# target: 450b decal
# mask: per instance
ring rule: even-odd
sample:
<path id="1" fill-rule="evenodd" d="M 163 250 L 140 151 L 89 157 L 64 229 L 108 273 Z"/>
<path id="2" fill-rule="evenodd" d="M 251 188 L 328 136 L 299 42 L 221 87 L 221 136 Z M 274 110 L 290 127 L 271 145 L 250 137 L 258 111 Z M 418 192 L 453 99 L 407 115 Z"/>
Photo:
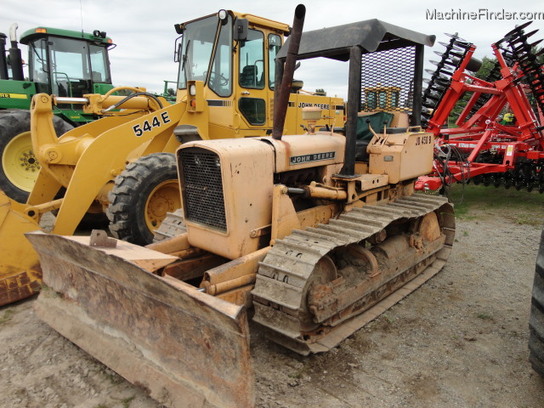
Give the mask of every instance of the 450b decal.
<path id="1" fill-rule="evenodd" d="M 149 132 L 153 130 L 153 128 L 161 127 L 161 126 L 170 122 L 171 121 L 169 117 L 168 112 L 164 112 L 159 115 L 153 117 L 152 119 L 146 120 L 143 123 L 135 125 L 132 127 L 135 137 L 141 137 L 145 132 Z"/>

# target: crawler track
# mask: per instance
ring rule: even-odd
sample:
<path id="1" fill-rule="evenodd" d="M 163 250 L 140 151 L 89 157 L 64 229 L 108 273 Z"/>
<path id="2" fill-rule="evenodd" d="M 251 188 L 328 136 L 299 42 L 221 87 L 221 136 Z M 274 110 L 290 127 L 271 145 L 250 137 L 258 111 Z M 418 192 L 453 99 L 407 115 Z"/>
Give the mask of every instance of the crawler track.
<path id="1" fill-rule="evenodd" d="M 260 265 L 253 294 L 255 310 L 254 320 L 269 329 L 273 340 L 301 354 L 327 351 L 417 288 L 441 269 L 449 256 L 455 233 L 455 222 L 452 207 L 443 196 L 411 195 L 383 205 L 370 205 L 344 213 L 328 224 L 297 231 L 277 242 Z M 434 235 L 430 242 L 420 237 Z M 430 224 L 430 232 L 424 232 Z"/>
<path id="2" fill-rule="evenodd" d="M 179 209 L 175 211 L 167 213 L 165 218 L 160 225 L 158 229 L 154 231 L 154 237 L 153 241 L 158 242 L 187 232 L 183 217 L 182 211 L 183 210 Z"/>

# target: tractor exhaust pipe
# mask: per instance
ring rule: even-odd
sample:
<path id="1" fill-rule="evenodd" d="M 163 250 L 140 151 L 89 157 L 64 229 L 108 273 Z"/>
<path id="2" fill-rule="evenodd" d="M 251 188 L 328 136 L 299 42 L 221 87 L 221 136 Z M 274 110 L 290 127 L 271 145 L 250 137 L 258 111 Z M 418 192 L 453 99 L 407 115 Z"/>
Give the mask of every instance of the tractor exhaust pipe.
<path id="1" fill-rule="evenodd" d="M 10 35 L 11 47 L 9 50 L 10 64 L 12 72 L 12 79 L 15 80 L 23 81 L 24 79 L 23 64 L 22 60 L 21 51 L 18 47 L 16 32 L 18 25 L 15 23 L 10 26 Z"/>
<path id="2" fill-rule="evenodd" d="M 6 40 L 7 36 L 5 34 L 1 33 L 0 34 L 0 79 L 9 79 L 8 76 L 7 64 L 6 53 Z"/>
<path id="3" fill-rule="evenodd" d="M 294 73 L 296 66 L 296 62 L 301 39 L 306 9 L 304 5 L 300 4 L 295 8 L 295 13 L 288 51 L 283 69 L 283 74 L 279 85 L 276 80 L 276 86 L 273 121 L 272 137 L 277 140 L 281 140 L 285 121 Z"/>

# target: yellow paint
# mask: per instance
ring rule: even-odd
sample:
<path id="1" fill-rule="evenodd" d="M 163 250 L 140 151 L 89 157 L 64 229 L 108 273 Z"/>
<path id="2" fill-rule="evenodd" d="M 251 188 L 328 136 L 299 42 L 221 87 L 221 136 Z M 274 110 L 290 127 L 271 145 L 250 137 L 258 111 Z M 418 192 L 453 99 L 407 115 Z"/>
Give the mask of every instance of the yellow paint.
<path id="1" fill-rule="evenodd" d="M 7 93 L 0 93 L 0 98 L 19 99 L 29 99 L 29 95 L 25 94 Z"/>

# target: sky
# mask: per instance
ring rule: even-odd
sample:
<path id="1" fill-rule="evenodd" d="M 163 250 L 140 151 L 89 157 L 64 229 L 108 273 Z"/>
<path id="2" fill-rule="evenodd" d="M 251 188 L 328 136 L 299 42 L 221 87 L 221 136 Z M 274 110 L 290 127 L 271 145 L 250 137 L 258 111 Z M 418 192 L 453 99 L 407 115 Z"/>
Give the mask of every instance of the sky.
<path id="1" fill-rule="evenodd" d="M 175 80 L 177 75 L 177 64 L 173 61 L 174 43 L 177 36 L 173 25 L 216 12 L 222 8 L 253 14 L 292 25 L 294 9 L 299 2 L 306 5 L 305 30 L 312 30 L 376 18 L 386 22 L 429 35 L 436 35 L 437 39 L 434 48 L 426 47 L 425 61 L 440 59 L 432 52 L 444 49 L 438 43 L 450 40 L 444 33 L 457 33 L 463 38 L 475 44 L 477 57 L 492 56 L 490 45 L 500 39 L 514 27 L 532 19 L 531 29 L 541 29 L 531 38 L 544 38 L 544 7 L 535 0 L 519 0 L 515 2 L 503 0 L 459 0 L 455 2 L 440 0 L 383 0 L 379 1 L 345 0 L 334 2 L 327 0 L 311 0 L 301 1 L 277 0 L 272 1 L 214 0 L 191 1 L 175 0 L 46 0 L 0 0 L 0 32 L 8 33 L 12 23 L 19 23 L 19 34 L 38 25 L 91 32 L 96 29 L 106 32 L 118 46 L 109 53 L 114 85 L 143 86 L 154 93 L 162 90 L 164 80 Z M 304 81 L 304 89 L 311 91 L 321 87 L 331 96 L 345 97 L 347 92 L 347 63 L 306 60 L 294 76 Z"/>

